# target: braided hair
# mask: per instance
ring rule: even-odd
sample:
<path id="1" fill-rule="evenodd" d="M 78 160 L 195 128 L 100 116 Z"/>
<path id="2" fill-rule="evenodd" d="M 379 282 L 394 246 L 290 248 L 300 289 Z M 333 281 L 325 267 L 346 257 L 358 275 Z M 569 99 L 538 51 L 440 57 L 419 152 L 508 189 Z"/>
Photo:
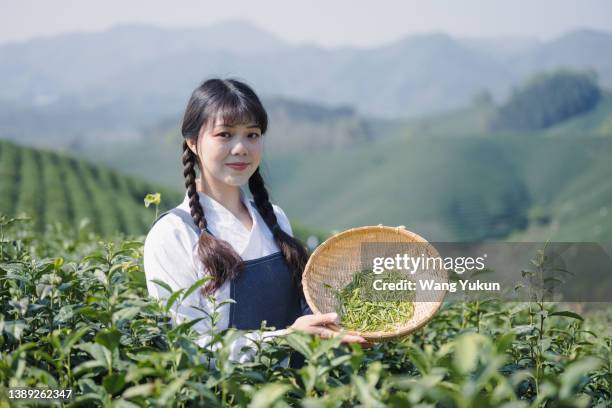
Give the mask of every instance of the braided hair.
<path id="1" fill-rule="evenodd" d="M 182 125 L 182 134 L 185 139 L 197 139 L 201 128 L 220 113 L 225 123 L 245 123 L 252 121 L 256 123 L 264 135 L 268 123 L 267 114 L 258 97 L 249 86 L 235 79 L 224 80 L 215 78 L 206 81 L 193 91 L 184 115 Z M 182 157 L 183 169 L 191 216 L 194 222 L 201 232 L 198 243 L 198 255 L 204 267 L 211 275 L 213 279 L 206 283 L 202 289 L 203 294 L 210 294 L 216 291 L 228 280 L 235 279 L 244 268 L 243 260 L 228 242 L 214 237 L 208 232 L 206 218 L 196 188 L 196 164 L 201 171 L 202 167 L 196 154 L 190 149 L 186 140 L 184 140 Z M 248 186 L 258 210 L 272 234 L 292 273 L 293 279 L 301 291 L 301 277 L 308 258 L 308 254 L 303 244 L 298 240 L 285 232 L 279 227 L 277 218 L 269 199 L 269 195 L 258 167 L 249 179 Z"/>

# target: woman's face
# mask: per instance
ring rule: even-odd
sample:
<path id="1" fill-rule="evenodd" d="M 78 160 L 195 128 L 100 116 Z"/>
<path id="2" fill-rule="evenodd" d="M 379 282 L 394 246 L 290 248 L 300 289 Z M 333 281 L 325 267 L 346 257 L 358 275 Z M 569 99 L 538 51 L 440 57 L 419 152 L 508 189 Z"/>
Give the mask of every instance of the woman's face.
<path id="1" fill-rule="evenodd" d="M 197 150 L 192 138 L 186 140 L 192 151 L 198 155 L 202 167 L 203 177 L 208 183 L 216 184 L 220 182 L 232 186 L 240 186 L 246 184 L 251 176 L 260 164 L 263 148 L 263 142 L 260 128 L 255 123 L 235 124 L 223 123 L 222 119 L 218 119 L 212 124 L 204 124 L 200 130 L 197 142 Z"/>

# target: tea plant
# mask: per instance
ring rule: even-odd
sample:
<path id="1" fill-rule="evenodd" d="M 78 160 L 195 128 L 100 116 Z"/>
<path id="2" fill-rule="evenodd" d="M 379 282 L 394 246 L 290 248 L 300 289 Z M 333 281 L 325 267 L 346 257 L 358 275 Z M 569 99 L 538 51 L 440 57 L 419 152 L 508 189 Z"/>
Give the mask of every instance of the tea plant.
<path id="1" fill-rule="evenodd" d="M 241 364 L 229 359 L 231 343 L 241 332 L 234 330 L 216 330 L 207 345 L 200 346 L 192 321 L 172 326 L 172 308 L 205 282 L 201 281 L 160 301 L 148 297 L 142 262 L 142 238 L 127 241 L 122 237 L 102 241 L 84 222 L 79 229 L 67 230 L 55 225 L 43 236 L 30 227 L 28 219 L 0 216 L 0 406 L 36 406 L 33 402 L 8 400 L 8 387 L 72 388 L 73 399 L 48 403 L 53 406 L 146 407 L 226 406 L 391 407 L 551 407 L 610 406 L 612 375 L 612 312 L 607 309 L 583 316 L 561 309 L 559 303 L 503 303 L 492 299 L 475 304 L 447 303 L 424 328 L 400 340 L 382 343 L 368 349 L 298 333 L 255 343 L 251 360 Z M 291 363 L 298 354 L 304 357 L 303 367 L 293 369 Z M 207 318 L 218 324 L 217 309 Z"/>

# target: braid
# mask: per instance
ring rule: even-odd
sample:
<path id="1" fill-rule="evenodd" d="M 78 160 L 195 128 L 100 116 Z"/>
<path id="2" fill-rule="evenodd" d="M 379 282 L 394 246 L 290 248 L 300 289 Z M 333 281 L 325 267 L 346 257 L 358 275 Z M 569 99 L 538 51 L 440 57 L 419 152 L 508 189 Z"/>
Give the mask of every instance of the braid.
<path id="1" fill-rule="evenodd" d="M 199 227 L 201 231 L 205 230 L 207 227 L 207 223 L 199 199 L 196 188 L 196 174 L 195 170 L 196 158 L 195 154 L 189 148 L 186 139 L 183 143 L 183 149 L 182 160 L 184 167 L 183 173 L 185 178 L 185 185 L 189 199 L 190 212 L 195 224 Z"/>
<path id="2" fill-rule="evenodd" d="M 207 295 L 216 291 L 228 280 L 234 279 L 241 271 L 243 267 L 243 261 L 230 244 L 226 241 L 217 239 L 209 233 L 203 233 L 207 228 L 207 223 L 202 206 L 200 202 L 196 187 L 196 177 L 195 168 L 197 157 L 189 148 L 187 142 L 184 140 L 182 158 L 184 169 L 185 184 L 189 200 L 190 212 L 194 222 L 201 232 L 199 237 L 198 246 L 198 254 L 203 265 L 213 279 L 207 282 L 201 289 L 203 294 Z"/>
<path id="3" fill-rule="evenodd" d="M 258 168 L 257 168 L 253 175 L 249 178 L 249 188 L 254 197 L 255 204 L 267 225 L 272 230 L 274 226 L 278 224 L 277 217 L 269 200 L 269 196 L 263 179 Z"/>
<path id="4" fill-rule="evenodd" d="M 293 277 L 297 285 L 301 288 L 301 280 L 302 274 L 308 259 L 308 254 L 304 246 L 300 241 L 283 231 L 278 225 L 277 217 L 269 200 L 269 196 L 263 179 L 258 168 L 249 179 L 249 188 L 253 196 L 256 207 L 269 228 L 272 232 L 275 240 L 287 262 L 292 270 Z"/>

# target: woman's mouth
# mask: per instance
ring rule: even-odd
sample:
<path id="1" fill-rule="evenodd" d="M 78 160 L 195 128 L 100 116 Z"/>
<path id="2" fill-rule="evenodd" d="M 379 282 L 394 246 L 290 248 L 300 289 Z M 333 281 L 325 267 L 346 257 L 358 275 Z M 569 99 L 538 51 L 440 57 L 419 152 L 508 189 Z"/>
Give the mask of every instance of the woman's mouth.
<path id="1" fill-rule="evenodd" d="M 228 163 L 225 165 L 237 171 L 241 171 L 245 169 L 249 166 L 249 163 L 239 162 L 235 163 Z"/>

